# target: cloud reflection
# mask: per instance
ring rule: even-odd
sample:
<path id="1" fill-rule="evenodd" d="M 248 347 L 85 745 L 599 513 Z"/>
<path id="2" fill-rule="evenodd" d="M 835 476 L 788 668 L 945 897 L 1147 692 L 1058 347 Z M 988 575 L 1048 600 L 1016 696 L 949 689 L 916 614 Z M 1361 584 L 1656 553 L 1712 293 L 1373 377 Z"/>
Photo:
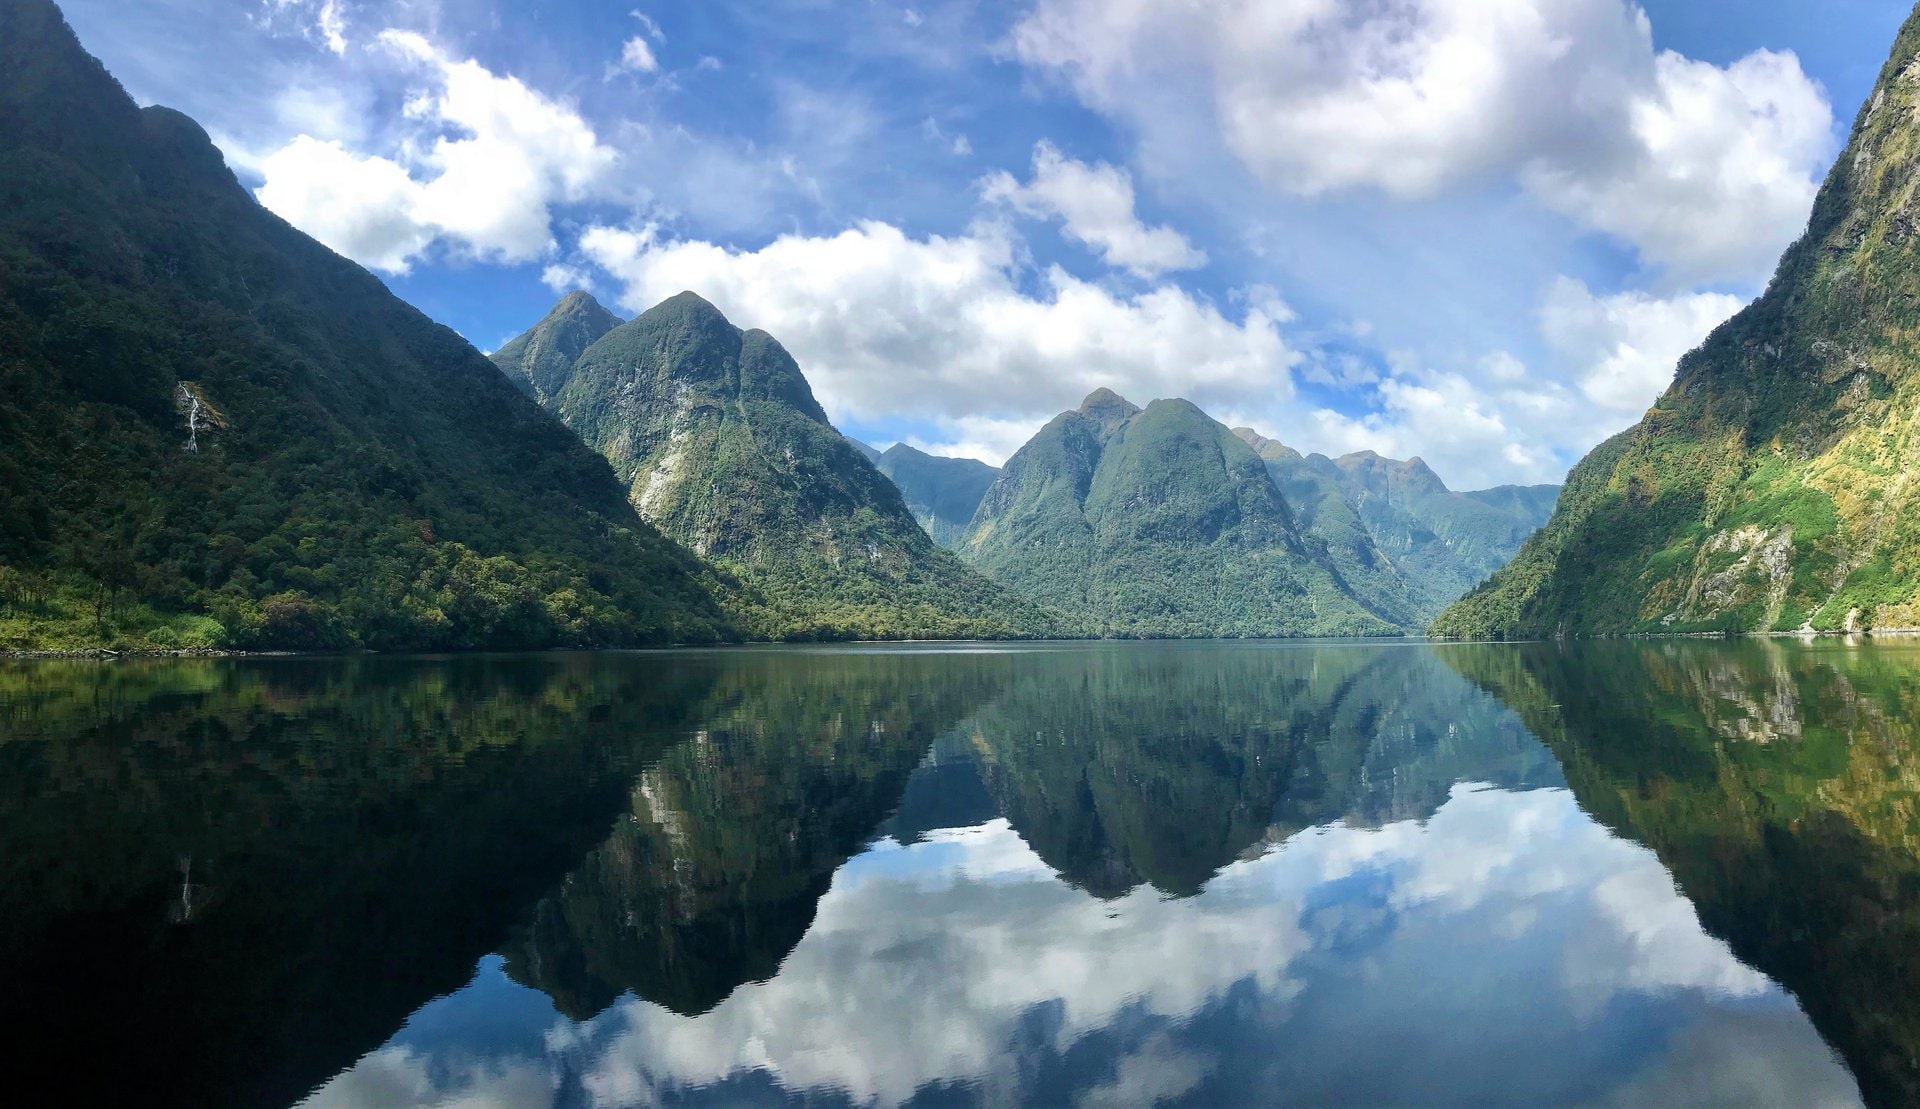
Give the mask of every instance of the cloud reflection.
<path id="1" fill-rule="evenodd" d="M 1196 898 L 1170 899 L 1147 887 L 1105 902 L 1064 884 L 1004 820 L 934 833 L 907 847 L 885 839 L 840 869 L 811 929 L 772 980 L 744 985 L 709 1013 L 689 1018 L 632 996 L 593 1021 L 548 1028 L 543 1055 L 434 1066 L 417 1051 L 462 1052 L 460 1044 L 382 1048 L 317 1095 L 315 1103 L 443 1104 L 478 1096 L 485 1104 L 631 1104 L 792 1096 L 894 1106 L 939 1092 L 971 1100 L 1093 1104 L 1270 1100 L 1278 1090 L 1307 1103 L 1455 1102 L 1855 1104 L 1859 1095 L 1791 998 L 1706 933 L 1653 854 L 1592 822 L 1563 789 L 1516 792 L 1458 785 L 1432 818 L 1369 829 L 1333 824 L 1297 835 L 1259 857 L 1227 865 Z M 545 1081 L 521 1085 L 524 1070 L 538 1067 Z"/>

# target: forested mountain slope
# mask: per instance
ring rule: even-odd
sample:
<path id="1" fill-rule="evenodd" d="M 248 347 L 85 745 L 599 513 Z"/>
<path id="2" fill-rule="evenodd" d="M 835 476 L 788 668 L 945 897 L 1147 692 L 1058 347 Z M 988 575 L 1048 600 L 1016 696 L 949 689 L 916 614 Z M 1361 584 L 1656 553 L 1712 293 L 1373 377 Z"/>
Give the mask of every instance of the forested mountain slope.
<path id="1" fill-rule="evenodd" d="M 1915 481 L 1920 426 L 1920 361 L 1915 356 L 1920 314 L 1920 203 L 1915 190 L 1920 150 L 1920 12 L 1907 21 L 1843 152 L 1819 193 L 1805 237 L 1787 251 L 1766 293 L 1681 361 L 1674 382 L 1639 424 L 1599 447 L 1574 469 L 1553 520 L 1504 571 L 1439 617 L 1434 632 L 1459 636 L 1591 635 L 1637 632 L 1813 630 L 1920 625 L 1920 481 Z"/>
<path id="2" fill-rule="evenodd" d="M 1504 565 L 1550 515 L 1559 489 L 1554 486 L 1505 486 L 1473 492 L 1453 492 L 1421 459 L 1394 460 L 1366 451 L 1333 458 L 1318 454 L 1305 455 L 1247 428 L 1234 429 L 1265 461 L 1308 538 L 1324 541 L 1331 559 L 1356 592 L 1409 626 L 1423 627 L 1450 603 Z"/>
<path id="3" fill-rule="evenodd" d="M 638 519 L 603 461 L 514 388 L 469 344 L 391 295 L 377 279 L 267 213 L 241 188 L 199 126 L 168 108 L 139 108 L 81 45 L 48 0 L 0 1 L 0 647 L 128 647 L 437 648 L 634 644 L 730 635 L 729 621 L 699 582 L 700 564 Z"/>
<path id="4" fill-rule="evenodd" d="M 750 633 L 775 638 L 952 638 L 1038 635 L 1067 630 L 1049 613 L 991 582 L 933 544 L 908 510 L 895 486 L 832 426 L 794 359 L 765 331 L 737 329 L 712 305 L 690 292 L 672 297 L 591 343 L 563 374 L 545 403 L 612 464 L 640 515 L 739 581 L 727 601 Z"/>
<path id="5" fill-rule="evenodd" d="M 1320 552 L 1302 540 L 1287 504 L 1252 449 L 1187 401 L 1159 400 L 1143 410 L 1102 388 L 1075 410 L 1060 414 L 1010 459 L 980 505 L 961 548 L 963 556 L 995 578 L 1042 602 L 1083 618 L 1102 634 L 1134 636 L 1272 636 L 1393 634 L 1399 626 L 1367 607 Z"/>

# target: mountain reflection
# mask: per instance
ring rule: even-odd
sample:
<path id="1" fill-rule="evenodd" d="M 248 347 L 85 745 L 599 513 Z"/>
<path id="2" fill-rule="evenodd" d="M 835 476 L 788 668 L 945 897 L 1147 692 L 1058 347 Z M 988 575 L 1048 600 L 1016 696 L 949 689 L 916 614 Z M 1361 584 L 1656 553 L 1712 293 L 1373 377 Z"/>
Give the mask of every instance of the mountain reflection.
<path id="1" fill-rule="evenodd" d="M 1558 732 L 1551 752 L 1527 729 L 1562 697 L 1536 654 L 1384 645 L 1098 644 L 1004 649 L 801 649 L 418 660 L 282 660 L 0 667 L 0 825 L 10 897 L 0 923 L 4 1016 L 27 1099 L 203 1104 L 406 1105 L 472 1097 L 498 1104 L 1072 1102 L 1315 1103 L 1852 1102 L 1857 1093 L 1759 948 L 1717 924 L 1716 890 L 1696 894 L 1716 940 L 1653 853 L 1587 817 L 1583 804 L 1688 873 L 1663 844 L 1587 800 L 1607 763 Z M 1696 667 L 1599 669 L 1609 712 L 1693 689 L 1698 731 L 1753 750 L 1817 749 L 1830 735 L 1894 713 L 1859 689 L 1846 707 L 1819 682 L 1704 657 Z M 1680 743 L 1625 764 L 1682 779 L 1721 771 L 1723 756 Z M 1774 808 L 1850 766 L 1845 741 L 1814 777 L 1754 779 Z M 105 1043 L 130 1045 L 106 1065 L 79 1052 Z"/>
<path id="2" fill-rule="evenodd" d="M 1920 892 L 1920 650 L 1910 643 L 1744 642 L 1445 647 L 1445 661 L 1513 707 L 1560 758 L 1576 796 L 1599 820 L 1656 850 L 1711 931 L 1795 993 L 1810 1016 L 1850 1064 L 1870 1102 L 1887 1105 L 1920 1103 Z"/>
<path id="3" fill-rule="evenodd" d="M 835 870 L 867 842 L 936 735 L 993 695 L 1009 673 L 1005 655 L 942 656 L 908 652 L 888 655 L 831 653 L 747 656 L 720 672 L 699 714 L 699 731 L 640 773 L 610 837 L 541 901 L 506 952 L 509 974 L 548 993 L 569 1017 L 590 1018 L 629 989 L 685 1014 L 707 1011 L 742 982 L 769 977 L 806 930 Z"/>

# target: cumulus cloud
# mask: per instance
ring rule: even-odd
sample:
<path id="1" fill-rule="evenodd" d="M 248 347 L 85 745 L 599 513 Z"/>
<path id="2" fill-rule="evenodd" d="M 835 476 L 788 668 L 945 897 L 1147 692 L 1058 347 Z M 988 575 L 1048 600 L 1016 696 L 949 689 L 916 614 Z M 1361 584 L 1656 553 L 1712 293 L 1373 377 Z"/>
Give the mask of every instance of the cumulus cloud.
<path id="1" fill-rule="evenodd" d="M 754 251 L 665 236 L 655 227 L 590 227 L 581 237 L 570 281 L 588 264 L 610 275 L 624 307 L 637 313 L 685 288 L 703 294 L 740 326 L 764 328 L 789 346 L 832 416 L 871 425 L 900 420 L 929 429 L 905 438 L 919 449 L 1001 463 L 1054 414 L 1103 386 L 1138 402 L 1180 395 L 1230 424 L 1246 424 L 1309 452 L 1372 450 L 1395 457 L 1422 456 L 1455 488 L 1559 480 L 1569 462 L 1640 415 L 1667 386 L 1679 358 L 1742 305 L 1737 297 L 1715 293 L 1597 295 L 1577 280 L 1560 278 L 1545 291 L 1537 320 L 1547 351 L 1529 364 L 1506 350 L 1446 365 L 1403 353 L 1379 361 L 1315 347 L 1295 331 L 1292 312 L 1272 289 L 1240 291 L 1229 310 L 1169 283 L 1130 294 L 1077 278 L 1056 267 L 1032 270 L 1023 241 L 1005 224 L 982 220 L 960 236 L 916 238 L 889 224 L 869 221 L 833 236 L 783 236 Z M 1295 377 L 1344 393 L 1340 406 L 1300 404 Z"/>
<path id="2" fill-rule="evenodd" d="M 1323 408 L 1278 425 L 1269 432 L 1285 441 L 1332 454 L 1369 449 L 1393 457 L 1420 456 L 1455 489 L 1470 489 L 1505 482 L 1553 482 L 1565 473 L 1565 457 L 1593 445 L 1575 398 L 1559 383 L 1531 372 L 1514 378 L 1511 355 L 1501 355 L 1461 369 L 1437 369 L 1418 363 L 1395 364 L 1365 396 L 1367 408 L 1356 413 Z"/>
<path id="3" fill-rule="evenodd" d="M 1547 288 L 1538 311 L 1538 326 L 1548 349 L 1540 360 L 1530 365 L 1504 350 L 1456 366 L 1438 367 L 1411 356 L 1391 360 L 1375 381 L 1348 376 L 1342 383 L 1355 390 L 1356 410 L 1282 413 L 1279 423 L 1253 426 L 1309 450 L 1340 451 L 1373 450 L 1391 456 L 1421 455 L 1456 489 L 1506 482 L 1554 482 L 1563 476 L 1568 462 L 1639 418 L 1670 384 L 1679 360 L 1745 304 L 1739 297 L 1716 293 L 1681 293 L 1664 297 L 1634 290 L 1599 296 L 1580 281 L 1561 276 Z"/>
<path id="4" fill-rule="evenodd" d="M 607 183 L 617 156 L 572 107 L 535 91 L 516 78 L 496 74 L 475 61 L 454 59 L 417 33 L 388 30 L 377 42 L 426 81 L 405 103 L 406 132 L 393 145 L 392 156 L 351 152 L 339 143 L 302 134 L 259 161 L 264 181 L 257 195 L 264 205 L 340 252 L 376 269 L 403 273 L 428 246 L 442 240 L 463 256 L 512 263 L 539 259 L 552 251 L 551 210 L 555 205 L 594 197 Z"/>
<path id="5" fill-rule="evenodd" d="M 964 415 L 940 420 L 942 434 L 932 437 L 910 435 L 904 441 L 915 448 L 937 455 L 999 461 L 1011 456 L 1045 425 L 1046 417 L 1037 414 L 1027 418 L 1001 418 Z"/>
<path id="6" fill-rule="evenodd" d="M 1632 140 L 1620 158 L 1601 173 L 1543 158 L 1528 165 L 1523 175 L 1535 194 L 1562 212 L 1635 245 L 1642 256 L 1678 282 L 1757 277 L 1770 270 L 1782 249 L 1803 229 L 1817 188 L 1816 175 L 1826 158 L 1832 127 L 1831 111 L 1822 91 L 1805 76 L 1793 54 L 1759 51 L 1722 68 L 1667 52 L 1657 56 L 1653 88 L 1629 102 L 1628 117 Z"/>
<path id="7" fill-rule="evenodd" d="M 258 168 L 265 180 L 256 195 L 262 204 L 335 250 L 371 268 L 392 272 L 406 272 L 412 259 L 434 239 L 434 230 L 418 217 L 422 188 L 402 166 L 386 158 L 351 153 L 338 141 L 325 141 L 303 134 L 259 161 Z"/>
<path id="8" fill-rule="evenodd" d="M 1278 5 L 1246 0 L 1200 5 L 1191 0 L 1041 0 L 1009 36 L 1010 51 L 1030 67 L 1061 76 L 1085 103 L 1138 126 L 1150 142 L 1184 143 L 1184 132 L 1204 127 L 1270 188 L 1298 196 L 1365 187 L 1408 199 L 1459 185 L 1516 179 L 1537 198 L 1585 227 L 1619 237 L 1677 280 L 1756 280 L 1803 224 L 1833 132 L 1830 105 L 1792 55 L 1760 51 L 1723 68 L 1654 50 L 1646 13 L 1626 0 L 1421 0 L 1363 5 L 1317 0 Z"/>
<path id="9" fill-rule="evenodd" d="M 1095 250 L 1108 265 L 1123 268 L 1143 278 L 1151 278 L 1168 271 L 1196 268 L 1206 263 L 1206 255 L 1170 226 L 1147 227 L 1136 215 L 1133 184 L 1129 173 L 1106 163 L 1091 164 L 1066 158 L 1054 144 L 1042 140 L 1033 150 L 1033 178 L 1024 185 L 1004 170 L 981 181 L 981 193 L 988 201 L 1004 203 L 1027 217 L 1061 220 L 1066 236 Z"/>
<path id="10" fill-rule="evenodd" d="M 594 289 L 593 274 L 584 267 L 562 262 L 555 262 L 544 267 L 541 274 L 541 282 L 554 292 L 563 294 L 575 290 L 585 290 L 590 292 Z"/>
<path id="11" fill-rule="evenodd" d="M 1578 388 L 1587 399 L 1614 412 L 1637 417 L 1650 407 L 1671 381 L 1679 359 L 1744 305 L 1740 298 L 1716 293 L 1685 294 L 1664 298 L 1633 291 L 1597 297 L 1581 282 L 1563 277 L 1550 288 L 1541 311 L 1542 331 L 1549 342 L 1578 373 Z"/>
<path id="12" fill-rule="evenodd" d="M 620 282 L 624 307 L 638 312 L 683 289 L 696 290 L 742 327 L 763 327 L 795 354 L 830 413 L 864 419 L 910 414 L 939 424 L 988 461 L 999 461 L 1016 428 L 1031 428 L 1096 388 L 1109 386 L 1139 401 L 1181 395 L 1202 404 L 1281 403 L 1292 393 L 1290 369 L 1300 356 L 1281 333 L 1292 312 L 1269 290 L 1250 291 L 1236 314 L 1170 284 L 1127 295 L 1049 267 L 1033 276 L 1036 289 L 1025 288 L 1024 246 L 1005 226 L 982 221 L 961 236 L 915 238 L 889 224 L 869 220 L 831 237 L 783 236 L 754 251 L 702 241 L 666 239 L 655 228 L 590 227 L 580 238 L 581 253 Z"/>

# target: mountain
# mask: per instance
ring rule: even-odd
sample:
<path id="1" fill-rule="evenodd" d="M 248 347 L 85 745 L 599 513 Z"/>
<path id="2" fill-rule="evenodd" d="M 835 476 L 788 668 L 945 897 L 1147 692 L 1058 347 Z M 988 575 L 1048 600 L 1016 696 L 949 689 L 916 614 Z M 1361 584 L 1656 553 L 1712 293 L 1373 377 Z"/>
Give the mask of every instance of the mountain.
<path id="1" fill-rule="evenodd" d="M 846 437 L 848 443 L 874 466 L 879 467 L 883 457 L 882 452 L 859 440 L 850 437 Z"/>
<path id="2" fill-rule="evenodd" d="M 1102 388 L 1078 408 L 1055 418 L 1011 458 L 984 497 L 959 550 L 990 576 L 1045 604 L 1082 616 L 1104 634 L 1128 636 L 1290 636 L 1394 633 L 1399 628 L 1359 601 L 1326 558 L 1302 540 L 1287 504 L 1252 449 L 1187 401 L 1159 400 L 1143 410 Z"/>
<path id="3" fill-rule="evenodd" d="M 960 544 L 977 509 L 1000 470 L 975 459 L 934 456 L 898 442 L 879 457 L 878 468 L 898 487 L 909 509 L 938 545 L 951 549 Z"/>
<path id="4" fill-rule="evenodd" d="M 1276 487 L 1294 512 L 1296 524 L 1307 541 L 1319 543 L 1326 558 L 1356 596 L 1365 597 L 1373 611 L 1395 624 L 1410 628 L 1423 626 L 1439 608 L 1419 583 L 1411 579 L 1377 541 L 1342 483 L 1339 472 L 1323 468 L 1324 456 L 1314 455 L 1311 460 L 1291 448 L 1243 427 L 1233 432 L 1263 460 Z"/>
<path id="5" fill-rule="evenodd" d="M 0 1 L 0 648 L 169 647 L 443 648 L 637 644 L 730 635 L 729 621 L 701 584 L 702 566 L 635 516 L 604 462 L 514 388 L 470 345 L 391 295 L 379 280 L 264 211 L 238 183 L 200 127 L 169 108 L 139 108 L 75 37 L 48 0 Z"/>
<path id="6" fill-rule="evenodd" d="M 582 290 L 568 293 L 535 327 L 500 348 L 490 357 L 525 394 L 544 404 L 564 385 L 573 365 L 586 349 L 623 321 Z"/>
<path id="7" fill-rule="evenodd" d="M 1033 635 L 1057 630 L 1050 615 L 995 585 L 931 543 L 891 483 L 829 421 L 793 358 L 765 331 L 736 329 L 713 305 L 687 291 L 602 334 L 563 370 L 545 372 L 548 407 L 611 463 L 639 515 L 717 566 L 739 584 L 727 602 L 750 633 L 771 638 L 959 638 Z M 529 351 L 540 347 L 538 328 L 514 342 Z"/>
<path id="8" fill-rule="evenodd" d="M 1303 454 L 1245 427 L 1233 431 L 1265 461 L 1283 495 L 1294 508 L 1303 534 L 1324 542 L 1330 559 L 1356 592 L 1390 620 L 1423 627 L 1445 607 L 1501 567 L 1549 517 L 1559 489 L 1554 486 L 1504 486 L 1483 491 L 1453 492 L 1419 457 L 1402 462 L 1367 451 L 1334 458 Z"/>
<path id="9" fill-rule="evenodd" d="M 1920 49 L 1919 11 L 1900 31 L 1891 57 L 1817 198 L 1806 235 L 1786 252 L 1765 294 L 1680 361 L 1674 382 L 1639 424 L 1599 446 L 1573 470 L 1554 519 L 1503 572 L 1441 616 L 1434 632 L 1454 636 L 1592 635 L 1638 632 L 1817 630 L 1920 625 L 1920 494 L 1914 445 L 1920 441 L 1920 365 L 1913 357 L 1912 329 L 1920 317 L 1920 214 L 1910 185 L 1920 165 L 1920 90 L 1911 77 Z"/>

